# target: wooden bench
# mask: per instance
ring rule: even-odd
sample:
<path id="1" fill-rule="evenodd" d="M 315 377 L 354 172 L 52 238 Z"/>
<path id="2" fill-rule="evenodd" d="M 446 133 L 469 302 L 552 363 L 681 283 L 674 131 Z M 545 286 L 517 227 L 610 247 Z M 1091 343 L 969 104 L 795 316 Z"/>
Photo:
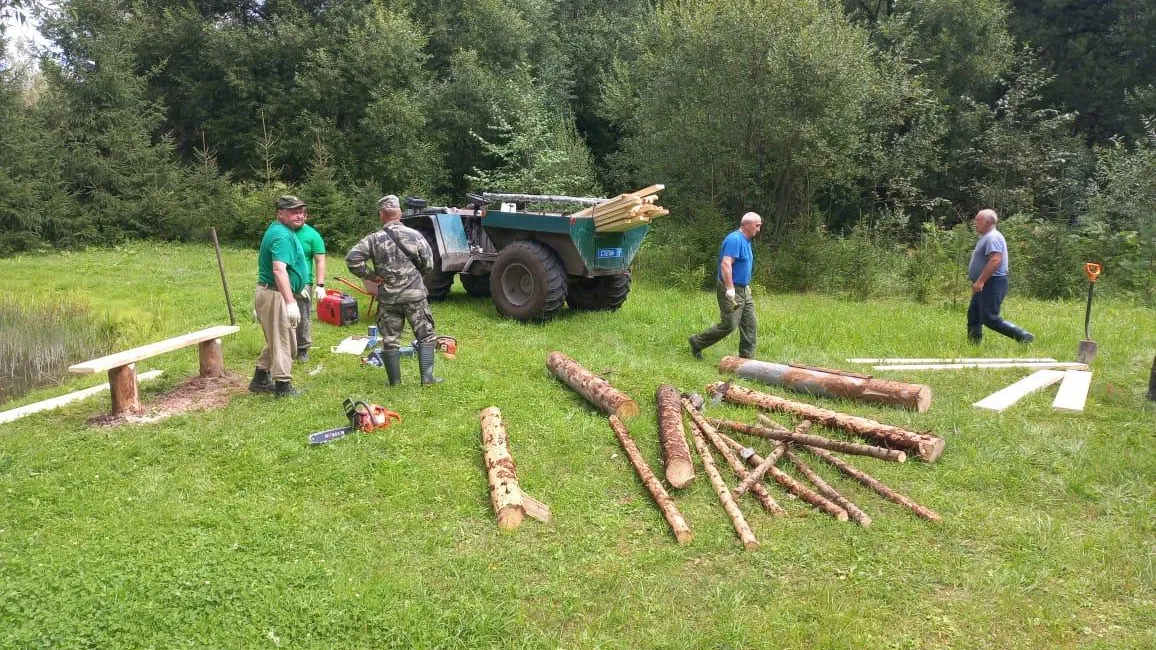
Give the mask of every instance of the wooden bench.
<path id="1" fill-rule="evenodd" d="M 219 377 L 224 375 L 224 367 L 221 337 L 239 332 L 239 326 L 217 326 L 69 366 L 70 373 L 91 374 L 108 370 L 110 391 L 112 396 L 112 414 L 140 410 L 137 375 L 135 369 L 135 362 L 195 344 L 199 344 L 200 377 Z"/>

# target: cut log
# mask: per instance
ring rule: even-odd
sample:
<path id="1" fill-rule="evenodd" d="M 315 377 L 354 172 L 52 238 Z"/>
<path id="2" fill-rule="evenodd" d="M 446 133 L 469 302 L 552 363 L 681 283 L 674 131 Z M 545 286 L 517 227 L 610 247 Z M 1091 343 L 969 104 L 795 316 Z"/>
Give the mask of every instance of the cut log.
<path id="1" fill-rule="evenodd" d="M 137 376 L 135 370 L 135 362 L 125 365 L 115 367 L 108 370 L 109 383 L 112 401 L 111 415 L 116 415 L 127 412 L 136 413 L 141 411 Z"/>
<path id="2" fill-rule="evenodd" d="M 715 464 L 709 447 L 702 432 L 695 425 L 692 429 L 696 449 L 703 463 L 704 469 L 709 478 L 724 509 L 727 513 L 746 550 L 755 550 L 759 549 L 759 543 L 750 528 L 737 504 L 731 494 Z"/>
<path id="3" fill-rule="evenodd" d="M 633 418 L 639 414 L 639 407 L 635 401 L 614 387 L 610 383 L 594 374 L 563 353 L 555 351 L 548 356 L 547 365 L 551 372 L 607 415 L 615 415 L 622 419 Z"/>
<path id="4" fill-rule="evenodd" d="M 225 373 L 223 359 L 222 342 L 220 338 L 199 343 L 199 376 L 202 378 L 214 378 L 223 377 Z"/>
<path id="5" fill-rule="evenodd" d="M 680 545 L 692 542 L 693 536 L 687 523 L 675 505 L 673 500 L 663 487 L 642 456 L 628 431 L 617 416 L 612 415 L 608 418 L 609 423 L 636 472 L 658 506 Z"/>
<path id="6" fill-rule="evenodd" d="M 934 511 L 919 504 L 908 497 L 893 490 L 873 477 L 825 450 L 811 447 L 803 447 L 810 453 L 830 464 L 845 475 L 858 481 L 893 502 L 908 508 L 921 517 L 936 522 L 941 521 L 942 517 Z"/>
<path id="7" fill-rule="evenodd" d="M 807 404 L 784 399 L 774 395 L 732 385 L 723 393 L 723 398 L 734 403 L 790 413 L 827 427 L 844 430 L 889 448 L 900 449 L 913 453 L 926 462 L 933 462 L 940 457 L 945 447 L 943 439 L 929 433 L 920 433 L 885 424 L 866 418 L 845 414 Z M 707 386 L 707 393 L 713 395 L 719 393 L 723 383 L 716 382 Z"/>
<path id="8" fill-rule="evenodd" d="M 761 481 L 767 472 L 777 461 L 780 456 L 784 453 L 789 453 L 785 444 L 780 443 L 776 448 L 777 455 L 773 454 L 766 459 L 745 477 L 734 490 L 736 499 L 740 497 L 755 484 Z M 811 426 L 810 421 L 804 420 L 793 432 L 800 434 L 805 434 Z"/>
<path id="9" fill-rule="evenodd" d="M 832 487 L 800 458 L 788 449 L 786 456 L 795 466 L 816 488 L 821 494 L 836 503 L 848 513 L 849 518 L 863 527 L 871 525 L 871 518 L 852 502 Z"/>
<path id="10" fill-rule="evenodd" d="M 1090 371 L 1069 370 L 1065 372 L 1063 380 L 1058 390 L 1052 406 L 1054 410 L 1062 412 L 1083 412 L 1092 376 Z"/>
<path id="11" fill-rule="evenodd" d="M 743 462 L 721 438 L 719 433 L 711 426 L 705 420 L 688 399 L 682 399 L 683 410 L 692 418 L 692 426 L 697 426 L 699 430 L 707 436 L 710 441 L 719 451 L 727 461 L 735 474 L 741 481 L 747 476 L 748 472 Z M 766 511 L 775 516 L 786 516 L 786 512 L 773 498 L 762 484 L 758 483 L 751 488 L 752 493 Z M 740 453 L 746 452 L 752 455 L 755 450 L 740 448 Z"/>
<path id="12" fill-rule="evenodd" d="M 518 483 L 515 463 L 509 451 L 507 434 L 500 410 L 496 407 L 487 407 L 480 412 L 481 436 L 492 506 L 498 521 L 499 528 L 506 530 L 516 529 L 522 523 L 525 513 L 523 494 Z"/>
<path id="13" fill-rule="evenodd" d="M 683 488 L 694 480 L 694 467 L 683 423 L 681 408 L 681 398 L 677 389 L 669 384 L 662 384 L 657 388 L 656 397 L 659 435 L 667 482 L 674 488 Z"/>
<path id="14" fill-rule="evenodd" d="M 782 386 L 791 390 L 823 397 L 847 399 L 867 403 L 880 404 L 923 412 L 927 412 L 932 400 L 932 389 L 925 385 L 882 379 L 836 370 L 752 360 L 734 356 L 724 356 L 718 365 L 719 371 L 768 384 Z"/>
<path id="15" fill-rule="evenodd" d="M 768 473 L 776 483 L 801 500 L 832 516 L 839 521 L 848 521 L 848 515 L 840 506 L 812 490 L 784 472 L 773 466 L 773 460 Z M 787 451 L 787 444 L 779 442 L 767 460 L 754 453 L 744 453 L 743 455 L 749 465 L 757 467 L 772 457 L 777 461 Z M 727 445 L 734 449 L 745 449 L 742 445 L 725 434 L 718 432 L 719 438 Z"/>
<path id="16" fill-rule="evenodd" d="M 902 463 L 906 461 L 906 453 L 901 450 L 897 450 L 854 442 L 832 439 L 820 436 L 754 425 L 728 420 L 713 418 L 708 420 L 712 425 L 730 430 L 771 440 L 804 444 L 849 454 L 867 456 L 883 460 Z"/>
<path id="17" fill-rule="evenodd" d="M 973 407 L 1000 412 L 1005 410 L 1027 395 L 1043 389 L 1061 380 L 1065 376 L 1063 372 L 1055 370 L 1040 370 L 996 392 L 973 404 Z"/>

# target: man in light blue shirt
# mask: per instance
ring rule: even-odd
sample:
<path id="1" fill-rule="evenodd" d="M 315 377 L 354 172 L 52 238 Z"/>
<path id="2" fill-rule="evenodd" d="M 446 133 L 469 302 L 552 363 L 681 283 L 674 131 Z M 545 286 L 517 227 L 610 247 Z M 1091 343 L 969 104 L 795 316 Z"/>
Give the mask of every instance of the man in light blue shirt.
<path id="1" fill-rule="evenodd" d="M 761 229 L 762 219 L 757 213 L 748 212 L 741 218 L 740 227 L 726 236 L 720 247 L 718 268 L 716 275 L 716 290 L 721 320 L 709 330 L 689 337 L 688 341 L 692 355 L 698 359 L 702 359 L 702 350 L 720 341 L 736 329 L 740 329 L 739 356 L 745 358 L 754 358 L 757 339 L 757 319 L 749 285 L 752 275 L 754 256 L 751 241 Z"/>
<path id="2" fill-rule="evenodd" d="M 968 270 L 968 277 L 972 282 L 972 296 L 968 311 L 968 337 L 975 344 L 981 343 L 984 326 L 1024 344 L 1031 343 L 1035 339 L 1031 333 L 1003 319 L 1000 314 L 1002 303 L 1008 293 L 1008 251 L 1005 237 L 995 228 L 999 218 L 995 210 L 985 209 L 978 212 L 974 219 L 974 227 L 980 237 L 973 251 Z"/>

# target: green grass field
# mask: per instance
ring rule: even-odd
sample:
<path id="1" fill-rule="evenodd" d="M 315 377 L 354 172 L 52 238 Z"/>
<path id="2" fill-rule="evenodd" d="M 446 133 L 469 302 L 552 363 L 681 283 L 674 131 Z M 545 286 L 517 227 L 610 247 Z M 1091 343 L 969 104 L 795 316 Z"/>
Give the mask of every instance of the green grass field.
<path id="1" fill-rule="evenodd" d="M 969 404 L 1027 374 L 1019 370 L 925 372 L 896 377 L 931 384 L 935 401 L 927 414 L 801 398 L 901 426 L 934 431 L 949 441 L 940 462 L 895 464 L 854 457 L 855 464 L 945 516 L 941 524 L 925 522 L 816 463 L 816 469 L 874 518 L 870 529 L 835 521 L 770 487 L 792 516 L 773 519 L 745 499 L 743 508 L 763 548 L 745 552 L 703 473 L 675 498 L 696 537 L 679 547 L 633 471 L 604 419 L 544 368 L 549 351 L 562 350 L 637 399 L 644 414 L 627 424 L 655 471 L 659 470 L 653 395 L 660 382 L 695 391 L 719 377 L 713 363 L 737 350 L 737 335 L 692 360 L 685 338 L 716 318 L 713 293 L 672 291 L 643 277 L 618 313 L 569 312 L 544 327 L 499 320 L 489 301 L 466 298 L 460 286 L 434 310 L 439 332 L 459 337 L 458 359 L 437 361 L 445 385 L 421 388 L 415 359 L 403 359 L 406 384 L 388 391 L 382 370 L 359 367 L 356 357 L 328 354 L 328 347 L 365 327 L 316 326 L 318 374 L 294 376 L 307 394 L 293 401 L 241 393 L 225 409 L 181 415 L 158 423 L 110 429 L 88 429 L 85 419 L 108 408 L 108 394 L 0 426 L 0 647 L 9 648 L 1149 648 L 1156 645 L 1156 410 L 1143 397 L 1156 343 L 1156 313 L 1122 304 L 1097 304 L 1093 328 L 1100 350 L 1085 414 L 1052 413 L 1054 389 L 1030 397 L 1001 415 L 976 411 Z M 991 334 L 979 351 L 966 343 L 963 313 L 896 300 L 853 304 L 819 296 L 758 293 L 761 359 L 850 368 L 845 357 L 1051 356 L 1070 361 L 1082 336 L 1083 304 L 1008 299 L 1004 314 L 1038 336 L 1030 349 Z M 145 245 L 0 260 L 0 290 L 21 297 L 83 296 L 121 321 L 126 347 L 228 322 L 211 247 Z M 523 488 L 553 508 L 555 523 L 528 520 L 514 533 L 499 532 L 490 509 L 479 440 L 479 410 L 492 404 L 503 410 Z M 226 265 L 242 332 L 225 340 L 226 364 L 247 377 L 263 341 L 250 316 L 256 253 L 226 250 Z M 402 412 L 401 426 L 308 449 L 306 434 L 342 424 L 341 399 L 363 397 Z M 140 363 L 138 370 L 165 369 L 164 377 L 141 385 L 145 401 L 196 373 L 196 349 L 188 348 Z M 101 381 L 86 376 L 2 406 L 9 409 Z M 753 422 L 754 412 L 724 405 L 714 411 Z M 330 275 L 345 270 L 334 255 Z"/>

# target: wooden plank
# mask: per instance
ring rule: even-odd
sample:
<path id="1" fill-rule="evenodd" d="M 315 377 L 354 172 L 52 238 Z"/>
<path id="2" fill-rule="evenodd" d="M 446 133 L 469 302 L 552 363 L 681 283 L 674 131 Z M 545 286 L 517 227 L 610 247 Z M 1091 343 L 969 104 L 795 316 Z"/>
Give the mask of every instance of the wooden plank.
<path id="1" fill-rule="evenodd" d="M 886 364 L 890 365 L 903 364 L 964 363 L 1011 363 L 1015 362 L 1026 363 L 1036 362 L 1043 363 L 1054 363 L 1058 360 L 1052 358 L 849 358 L 846 362 L 862 364 Z"/>
<path id="2" fill-rule="evenodd" d="M 145 359 L 191 345 L 233 334 L 239 331 L 239 326 L 231 325 L 227 326 L 217 326 L 154 343 L 70 366 L 69 371 L 74 373 L 89 374 L 105 371 L 130 364 Z"/>
<path id="3" fill-rule="evenodd" d="M 1057 370 L 1041 370 L 996 392 L 973 404 L 973 407 L 999 412 L 1003 411 L 1024 397 L 1054 384 L 1062 379 L 1065 373 Z"/>
<path id="4" fill-rule="evenodd" d="M 0 424 L 10 422 L 35 413 L 54 409 L 69 403 L 75 402 L 108 390 L 110 385 L 106 382 L 96 386 L 72 392 L 67 394 L 8 410 L 0 413 Z M 157 378 L 163 374 L 163 370 L 154 370 L 140 374 L 137 379 L 141 381 Z"/>
<path id="5" fill-rule="evenodd" d="M 1069 370 L 1064 373 L 1063 379 L 1052 406 L 1054 410 L 1062 412 L 1083 412 L 1092 376 L 1092 371 Z"/>
<path id="6" fill-rule="evenodd" d="M 938 364 L 885 365 L 876 365 L 872 367 L 876 371 L 899 370 L 943 370 L 976 369 L 1024 368 L 1072 370 L 1084 370 L 1088 368 L 1087 364 L 1071 362 L 1030 362 L 1026 363 L 972 363 Z"/>

